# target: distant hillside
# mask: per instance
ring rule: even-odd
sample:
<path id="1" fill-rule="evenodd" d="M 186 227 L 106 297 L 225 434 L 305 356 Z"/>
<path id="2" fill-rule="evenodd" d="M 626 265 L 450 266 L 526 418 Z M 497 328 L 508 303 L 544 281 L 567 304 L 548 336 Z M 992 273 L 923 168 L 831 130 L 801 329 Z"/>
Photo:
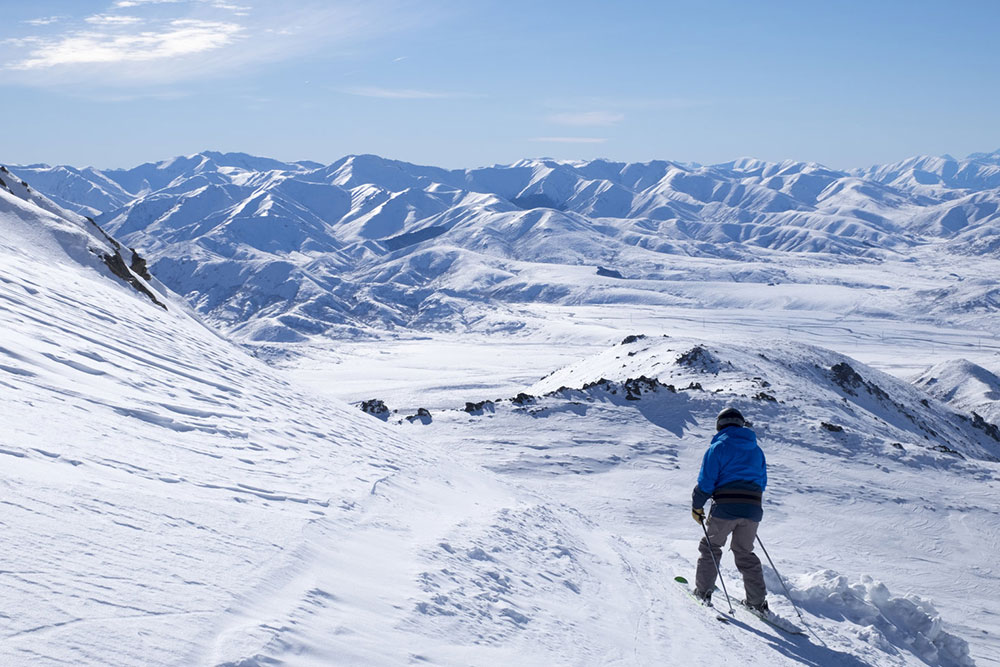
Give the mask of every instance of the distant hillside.
<path id="1" fill-rule="evenodd" d="M 986 368 L 963 359 L 953 359 L 936 364 L 914 378 L 914 383 L 938 399 L 967 412 L 973 413 L 987 422 L 1000 423 L 1000 377 Z"/>
<path id="2" fill-rule="evenodd" d="M 754 344 L 708 344 L 688 339 L 643 337 L 556 371 L 529 389 L 533 395 L 584 389 L 617 389 L 623 399 L 637 399 L 651 390 L 685 394 L 684 402 L 706 404 L 700 412 L 714 414 L 727 405 L 736 405 L 766 422 L 799 423 L 799 435 L 784 433 L 785 441 L 801 440 L 804 446 L 854 455 L 864 450 L 871 454 L 894 457 L 953 457 L 1000 461 L 1000 430 L 994 425 L 974 416 L 966 404 L 946 404 L 951 397 L 932 394 L 942 402 L 929 400 L 927 394 L 901 380 L 831 350 L 782 341 L 780 354 Z"/>

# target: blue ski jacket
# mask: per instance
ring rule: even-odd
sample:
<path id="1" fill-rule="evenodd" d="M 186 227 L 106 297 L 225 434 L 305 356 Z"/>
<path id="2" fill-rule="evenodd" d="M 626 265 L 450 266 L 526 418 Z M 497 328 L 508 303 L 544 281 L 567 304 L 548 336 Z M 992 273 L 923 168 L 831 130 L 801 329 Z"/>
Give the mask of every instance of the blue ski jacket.
<path id="1" fill-rule="evenodd" d="M 697 483 L 692 494 L 692 508 L 697 509 L 703 508 L 709 498 L 714 498 L 712 515 L 724 519 L 747 518 L 759 522 L 763 515 L 760 498 L 767 485 L 766 462 L 763 452 L 758 445 L 754 431 L 745 427 L 729 426 L 716 433 L 704 456 Z"/>

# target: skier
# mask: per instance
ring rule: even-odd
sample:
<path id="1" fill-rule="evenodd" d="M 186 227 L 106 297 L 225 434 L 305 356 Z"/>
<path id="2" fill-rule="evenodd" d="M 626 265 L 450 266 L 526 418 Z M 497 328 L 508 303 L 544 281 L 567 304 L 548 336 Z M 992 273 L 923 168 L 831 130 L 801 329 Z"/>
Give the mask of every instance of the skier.
<path id="1" fill-rule="evenodd" d="M 707 534 L 700 542 L 694 594 L 709 606 L 717 574 L 715 563 L 719 562 L 728 537 L 732 535 L 731 547 L 737 566 L 743 577 L 746 596 L 744 605 L 760 613 L 767 614 L 766 589 L 760 560 L 753 552 L 755 538 L 762 515 L 761 499 L 766 486 L 766 464 L 764 455 L 757 443 L 754 431 L 745 427 L 745 419 L 737 409 L 730 407 L 719 412 L 716 424 L 717 432 L 704 456 L 697 483 L 692 495 L 692 515 L 695 521 L 704 526 Z M 703 507 L 711 496 L 713 503 L 707 523 Z"/>

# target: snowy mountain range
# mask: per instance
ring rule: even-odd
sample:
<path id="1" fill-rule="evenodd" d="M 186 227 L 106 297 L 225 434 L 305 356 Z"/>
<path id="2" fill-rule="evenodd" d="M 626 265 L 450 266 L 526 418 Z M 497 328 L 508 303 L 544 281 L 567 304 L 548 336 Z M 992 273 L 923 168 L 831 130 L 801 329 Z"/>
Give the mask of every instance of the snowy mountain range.
<path id="1" fill-rule="evenodd" d="M 858 286 L 855 278 L 815 276 L 816 266 L 845 264 L 890 272 L 953 262 L 956 281 L 902 290 L 877 308 L 946 319 L 989 312 L 1000 302 L 994 282 L 982 280 L 982 266 L 964 272 L 965 258 L 996 259 L 1000 243 L 1000 155 L 1000 151 L 961 159 L 924 157 L 866 169 L 835 171 L 813 163 L 742 160 L 708 166 L 659 161 L 646 163 L 574 162 L 541 159 L 479 169 L 444 170 L 364 155 L 347 157 L 328 165 L 208 152 L 120 171 L 29 165 L 11 169 L 60 205 L 88 216 L 149 258 L 155 275 L 216 325 L 245 341 L 298 341 L 321 335 L 353 335 L 372 328 L 462 329 L 512 326 L 509 322 L 483 321 L 482 303 L 496 313 L 526 303 L 686 302 L 707 307 L 716 306 L 684 291 L 691 281 L 753 282 L 762 286 L 790 283 Z M 553 267 L 564 267 L 563 280 L 553 279 Z M 863 286 L 876 291 L 885 287 L 874 279 Z M 867 296 L 853 306 L 870 308 Z"/>

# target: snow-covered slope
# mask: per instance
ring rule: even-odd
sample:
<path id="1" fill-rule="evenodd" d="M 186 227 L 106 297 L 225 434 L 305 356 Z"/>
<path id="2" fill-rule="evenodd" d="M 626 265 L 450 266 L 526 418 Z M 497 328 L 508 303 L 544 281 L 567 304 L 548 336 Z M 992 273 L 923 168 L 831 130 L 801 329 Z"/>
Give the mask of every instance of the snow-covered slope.
<path id="1" fill-rule="evenodd" d="M 66 209 L 88 216 L 100 215 L 104 211 L 117 209 L 131 201 L 133 195 L 97 170 L 88 168 L 82 170 L 67 166 L 29 165 L 18 168 L 18 172 L 29 175 L 34 186 L 44 191 L 51 200 Z"/>
<path id="2" fill-rule="evenodd" d="M 753 414 L 781 415 L 782 420 L 811 421 L 809 432 L 818 436 L 817 440 L 847 450 L 865 449 L 880 452 L 931 450 L 1000 463 L 1000 429 L 974 420 L 969 413 L 944 406 L 901 380 L 831 351 L 782 341 L 780 352 L 766 353 L 759 345 L 734 343 L 714 348 L 689 340 L 643 339 L 552 373 L 533 387 L 531 393 L 551 393 L 562 387 L 579 387 L 602 379 L 619 381 L 647 376 L 676 389 L 687 382 L 691 391 L 723 394 L 723 400 L 751 404 Z"/>
<path id="3" fill-rule="evenodd" d="M 922 158 L 884 167 L 842 173 L 813 163 L 742 160 L 707 167 L 662 161 L 637 163 L 524 160 L 511 165 L 467 170 L 444 170 L 364 155 L 347 157 L 329 165 L 208 152 L 124 170 L 97 171 L 35 165 L 23 170 L 62 202 L 84 212 L 103 211 L 96 221 L 151 257 L 156 275 L 214 323 L 244 340 L 290 342 L 325 334 L 354 335 L 365 328 L 463 328 L 475 321 L 479 303 L 505 308 L 521 302 L 598 303 L 616 299 L 654 303 L 669 299 L 705 275 L 705 263 L 693 265 L 692 258 L 711 260 L 725 281 L 747 281 L 728 261 L 754 263 L 752 281 L 764 286 L 781 282 L 812 284 L 816 275 L 803 275 L 818 261 L 886 268 L 887 274 L 908 274 L 890 309 L 926 315 L 925 299 L 908 285 L 923 280 L 922 264 L 929 255 L 939 264 L 959 254 L 995 263 L 1000 195 L 996 154 L 973 156 L 963 161 Z M 547 282 L 549 265 L 582 268 L 595 277 L 599 266 L 629 282 L 603 280 L 557 286 Z M 932 313 L 945 319 L 963 311 L 966 282 L 957 298 L 940 299 Z M 827 276 L 823 284 L 845 284 L 850 278 Z M 863 310 L 871 299 L 859 294 L 854 306 Z M 921 185 L 924 174 L 938 174 L 932 185 Z"/>
<path id="4" fill-rule="evenodd" d="M 954 359 L 941 362 L 929 368 L 913 379 L 914 383 L 938 399 L 969 413 L 974 413 L 987 422 L 995 424 L 1000 423 L 1000 378 L 993 372 L 979 365 L 964 359 Z"/>
<path id="5" fill-rule="evenodd" d="M 927 193 L 946 190 L 983 190 L 1000 188 L 1000 149 L 991 153 L 975 153 L 962 160 L 957 160 L 949 156 L 916 156 L 899 162 L 886 165 L 880 165 L 854 171 L 860 177 L 910 190 Z"/>
<path id="6" fill-rule="evenodd" d="M 96 224 L 93 219 L 69 212 L 34 190 L 26 182 L 0 165 L 0 192 L 5 196 L 0 203 L 0 212 L 10 221 L 11 231 L 22 235 L 10 241 L 12 247 L 30 253 L 38 247 L 44 252 L 61 248 L 76 261 L 93 266 L 100 264 L 106 270 L 163 308 L 167 308 L 161 301 L 162 286 L 149 274 L 145 259 L 132 249 L 124 247 Z"/>

